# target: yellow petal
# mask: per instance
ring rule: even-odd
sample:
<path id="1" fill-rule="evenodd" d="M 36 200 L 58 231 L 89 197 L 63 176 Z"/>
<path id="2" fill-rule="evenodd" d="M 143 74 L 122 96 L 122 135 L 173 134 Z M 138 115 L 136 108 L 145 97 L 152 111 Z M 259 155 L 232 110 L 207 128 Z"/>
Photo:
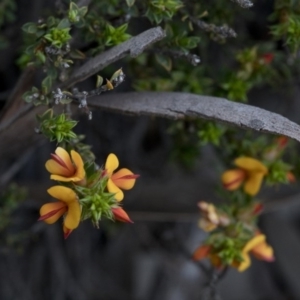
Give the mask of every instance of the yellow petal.
<path id="1" fill-rule="evenodd" d="M 262 234 L 257 234 L 259 235 L 254 236 L 252 239 L 247 242 L 243 249 L 243 253 L 248 252 L 250 251 L 258 245 L 265 242 L 266 236 Z"/>
<path id="2" fill-rule="evenodd" d="M 82 180 L 76 177 L 70 176 L 72 177 L 67 177 L 59 175 L 52 174 L 50 177 L 50 179 L 63 182 L 69 182 L 73 181 L 74 182 Z"/>
<path id="3" fill-rule="evenodd" d="M 70 170 L 62 166 L 54 160 L 52 159 L 51 159 L 46 162 L 45 166 L 48 172 L 52 174 L 57 174 L 63 176 L 69 176 L 73 175 L 73 172 L 70 172 Z"/>
<path id="4" fill-rule="evenodd" d="M 265 236 L 261 234 L 255 235 L 252 239 L 247 242 L 242 251 L 242 255 L 243 261 L 233 266 L 237 268 L 237 270 L 241 272 L 245 270 L 250 266 L 251 262 L 249 254 L 249 251 L 253 250 L 256 246 L 264 242 L 265 240 Z"/>
<path id="5" fill-rule="evenodd" d="M 79 181 L 85 178 L 85 174 L 84 165 L 83 161 L 79 153 L 73 150 L 71 150 L 71 156 L 74 163 L 76 167 L 76 171 L 74 175 L 75 178 L 80 179 L 75 181 Z"/>
<path id="6" fill-rule="evenodd" d="M 246 181 L 244 187 L 244 189 L 245 193 L 250 194 L 248 195 L 254 196 L 259 192 L 263 179 L 264 175 L 265 177 L 264 173 L 254 172 L 252 174 L 252 172 L 247 176 L 249 176 Z"/>
<path id="7" fill-rule="evenodd" d="M 122 177 L 130 175 L 134 175 L 129 169 L 123 168 L 121 169 L 111 176 L 111 180 L 120 188 L 126 190 L 132 189 L 135 183 L 136 179 L 125 179 L 127 178 L 122 179 Z"/>
<path id="8" fill-rule="evenodd" d="M 77 196 L 75 192 L 71 189 L 63 186 L 53 186 L 47 190 L 50 195 L 55 198 L 59 200 L 68 204 L 68 205 L 73 202 L 77 202 Z"/>
<path id="9" fill-rule="evenodd" d="M 262 172 L 265 176 L 268 172 L 268 170 L 265 165 L 262 164 L 259 160 L 249 157 L 242 157 L 238 158 L 234 161 L 235 165 L 244 170 L 249 171 Z"/>
<path id="10" fill-rule="evenodd" d="M 111 153 L 112 154 L 109 154 L 106 161 L 105 168 L 107 171 L 108 176 L 110 177 L 115 169 L 117 169 L 119 165 L 119 162 L 117 156 L 115 154 Z"/>
<path id="11" fill-rule="evenodd" d="M 46 215 L 52 212 L 53 211 L 58 210 L 54 215 L 48 218 L 42 220 L 48 224 L 52 224 L 56 222 L 67 210 L 67 207 L 65 203 L 61 202 L 54 202 L 52 203 L 48 203 L 43 205 L 40 209 L 40 214 L 41 218 Z"/>
<path id="12" fill-rule="evenodd" d="M 61 147 L 57 147 L 55 151 L 56 155 L 60 157 L 64 162 L 70 171 L 71 172 L 75 173 L 75 169 L 70 157 L 69 153 L 64 149 Z"/>
<path id="13" fill-rule="evenodd" d="M 123 200 L 124 196 L 123 192 L 119 189 L 111 179 L 108 179 L 107 186 L 107 188 L 110 193 L 114 193 L 115 194 L 115 198 L 118 202 L 119 201 Z"/>
<path id="14" fill-rule="evenodd" d="M 64 222 L 65 227 L 72 230 L 78 227 L 80 221 L 81 211 L 80 205 L 78 201 L 74 201 L 68 205 L 68 209 Z"/>
<path id="15" fill-rule="evenodd" d="M 216 227 L 217 229 L 217 225 L 203 218 L 201 218 L 198 223 L 198 226 L 203 230 L 206 232 L 208 232 L 213 231 Z"/>
<path id="16" fill-rule="evenodd" d="M 237 265 L 237 269 L 239 272 L 243 272 L 244 271 L 251 265 L 251 261 L 249 256 L 248 253 L 243 253 L 243 261 L 241 262 Z"/>
<path id="17" fill-rule="evenodd" d="M 246 175 L 244 171 L 240 169 L 234 169 L 224 172 L 221 178 L 222 183 L 224 188 L 231 191 L 234 190 L 238 189 L 244 180 Z"/>

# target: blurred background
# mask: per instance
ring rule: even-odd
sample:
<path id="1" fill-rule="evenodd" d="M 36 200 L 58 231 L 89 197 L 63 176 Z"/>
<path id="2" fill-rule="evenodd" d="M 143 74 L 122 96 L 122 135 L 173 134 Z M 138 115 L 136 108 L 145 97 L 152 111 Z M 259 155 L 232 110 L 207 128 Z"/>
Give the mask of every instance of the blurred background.
<path id="1" fill-rule="evenodd" d="M 61 1 L 17 0 L 16 4 L 15 17 L 11 23 L 2 25 L 1 32 L 9 43 L 0 50 L 0 215 L 0 300 L 30 300 L 34 299 L 55 300 L 204 300 L 208 299 L 239 300 L 300 300 L 299 276 L 300 272 L 300 207 L 298 182 L 290 186 L 263 189 L 259 197 L 265 204 L 265 210 L 259 221 L 260 227 L 267 236 L 269 244 L 274 248 L 276 260 L 270 264 L 253 259 L 251 268 L 241 274 L 233 269 L 228 270 L 218 279 L 207 261 L 200 264 L 191 261 L 191 255 L 207 236 L 198 226 L 199 211 L 196 204 L 202 200 L 217 203 L 221 202 L 214 190 L 220 183 L 220 175 L 224 167 L 223 159 L 211 144 L 205 145 L 185 163 L 187 155 L 195 150 L 188 142 L 185 153 L 178 151 L 178 140 L 171 134 L 175 122 L 158 118 L 126 116 L 103 111 L 93 111 L 93 120 L 88 120 L 86 115 L 77 111 L 79 122 L 75 132 L 86 136 L 85 142 L 91 145 L 98 164 L 103 165 L 108 154 L 115 153 L 119 158 L 121 167 L 127 167 L 140 176 L 133 190 L 126 192 L 123 206 L 135 224 L 102 221 L 99 229 L 93 227 L 90 221 L 85 221 L 64 241 L 60 221 L 50 226 L 42 222 L 38 222 L 40 206 L 50 200 L 46 191 L 52 184 L 44 165 L 56 148 L 55 143 L 51 144 L 42 136 L 34 133 L 35 123 L 34 115 L 21 119 L 22 126 L 7 125 L 13 106 L 20 107 L 20 103 L 12 103 L 8 100 L 23 71 L 15 63 L 22 50 L 22 33 L 20 28 L 25 22 L 34 21 L 55 8 Z M 299 90 L 298 78 L 273 86 L 260 85 L 251 89 L 247 96 L 249 103 L 284 115 L 296 123 L 300 123 Z M 235 28 L 242 37 L 240 41 L 250 39 L 258 44 L 268 42 L 269 21 L 266 17 L 272 13 L 274 1 L 255 1 L 254 7 L 235 16 Z M 202 63 L 216 72 L 221 68 L 229 68 L 232 62 L 227 63 L 227 54 L 237 41 L 225 45 L 207 43 L 207 51 L 202 53 Z M 135 70 L 130 60 L 125 59 L 115 64 L 106 72 L 123 67 L 124 73 L 130 72 L 126 80 L 115 92 L 131 91 L 134 84 L 140 87 L 130 76 L 131 70 Z M 152 26 L 144 20 L 132 20 L 132 32 L 139 32 L 138 25 L 147 28 Z M 39 75 L 25 74 L 29 85 L 39 81 Z M 87 89 L 93 84 L 88 81 L 82 86 Z M 278 42 L 275 49 L 281 51 L 282 45 Z"/>

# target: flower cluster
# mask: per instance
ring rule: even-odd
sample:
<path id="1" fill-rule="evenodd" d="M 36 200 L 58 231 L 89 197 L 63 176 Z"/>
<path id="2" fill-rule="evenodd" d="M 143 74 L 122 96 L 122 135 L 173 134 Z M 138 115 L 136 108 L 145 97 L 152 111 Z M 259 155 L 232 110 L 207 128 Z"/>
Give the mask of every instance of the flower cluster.
<path id="1" fill-rule="evenodd" d="M 59 184 L 48 189 L 49 194 L 59 201 L 44 204 L 40 210 L 40 216 L 39 220 L 43 220 L 48 224 L 54 224 L 59 218 L 63 216 L 63 227 L 64 237 L 67 238 L 71 232 L 79 226 L 80 221 L 90 218 L 97 227 L 102 217 L 118 220 L 124 222 L 132 222 L 126 212 L 121 208 L 120 203 L 124 198 L 124 194 L 122 190 L 128 190 L 134 187 L 136 179 L 139 175 L 133 174 L 129 169 L 123 168 L 115 172 L 119 165 L 119 161 L 115 154 L 109 154 L 106 161 L 104 168 L 98 168 L 94 163 L 88 164 L 84 164 L 83 160 L 79 153 L 74 150 L 67 152 L 63 147 L 57 147 L 55 154 L 51 154 L 51 158 L 46 163 L 46 168 L 50 174 L 50 179 L 60 182 Z"/>
<path id="2" fill-rule="evenodd" d="M 244 271 L 249 267 L 251 263 L 249 254 L 251 253 L 253 255 L 258 259 L 270 262 L 274 261 L 274 257 L 273 250 L 266 242 L 266 236 L 260 233 L 258 233 L 247 242 L 245 244 L 240 250 L 240 257 L 230 263 L 230 266 L 234 267 L 240 272 Z M 219 251 L 217 251 L 210 245 L 202 245 L 194 252 L 193 256 L 194 260 L 200 260 L 207 257 L 215 267 L 219 268 L 223 266 L 223 262 L 219 255 Z"/>
<path id="3" fill-rule="evenodd" d="M 291 167 L 285 163 L 280 159 L 288 142 L 287 138 L 283 137 L 275 138 L 275 143 L 267 147 L 260 153 L 261 161 L 256 158 L 248 156 L 240 156 L 234 160 L 234 168 L 224 171 L 221 177 L 221 180 L 224 191 L 224 195 L 229 199 L 229 203 L 217 206 L 203 201 L 199 202 L 198 206 L 200 209 L 201 217 L 199 221 L 199 227 L 209 233 L 207 239 L 196 250 L 193 255 L 193 259 L 198 261 L 208 257 L 213 266 L 220 268 L 226 266 L 230 266 L 235 268 L 241 272 L 247 269 L 251 265 L 250 254 L 259 259 L 269 262 L 274 261 L 274 255 L 272 247 L 267 244 L 265 235 L 261 233 L 257 226 L 257 217 L 263 211 L 263 206 L 258 200 L 254 198 L 259 192 L 264 182 L 273 183 L 287 183 L 295 181 L 295 177 L 291 171 Z"/>

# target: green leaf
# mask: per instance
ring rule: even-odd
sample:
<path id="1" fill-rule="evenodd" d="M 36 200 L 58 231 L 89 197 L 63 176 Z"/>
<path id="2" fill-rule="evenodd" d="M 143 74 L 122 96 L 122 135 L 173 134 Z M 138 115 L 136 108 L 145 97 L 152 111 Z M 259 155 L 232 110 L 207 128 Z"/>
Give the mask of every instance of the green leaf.
<path id="1" fill-rule="evenodd" d="M 51 89 L 52 85 L 52 80 L 51 76 L 47 76 L 42 82 L 41 87 L 42 85 L 42 92 L 44 95 L 49 93 Z"/>
<path id="2" fill-rule="evenodd" d="M 112 81 L 117 78 L 123 73 L 122 68 L 121 68 L 115 72 L 110 79 L 110 81 Z"/>
<path id="3" fill-rule="evenodd" d="M 63 98 L 65 99 L 61 99 L 60 102 L 62 104 L 68 104 L 72 102 L 73 100 L 70 98 Z"/>
<path id="4" fill-rule="evenodd" d="M 99 75 L 97 75 L 96 88 L 99 88 L 103 83 L 103 77 L 102 77 Z"/>
<path id="5" fill-rule="evenodd" d="M 135 1 L 136 0 L 126 0 L 127 5 L 130 7 L 134 5 Z"/>
<path id="6" fill-rule="evenodd" d="M 65 18 L 61 20 L 57 26 L 58 29 L 63 29 L 70 28 L 70 24 L 71 25 L 68 19 Z"/>
<path id="7" fill-rule="evenodd" d="M 156 54 L 155 57 L 157 62 L 165 69 L 169 72 L 172 70 L 172 60 L 170 58 L 163 55 Z"/>
<path id="8" fill-rule="evenodd" d="M 37 58 L 44 64 L 46 61 L 46 57 L 43 52 L 39 51 L 37 51 L 36 54 Z"/>
<path id="9" fill-rule="evenodd" d="M 41 115 L 37 114 L 36 117 L 39 122 L 41 122 L 45 120 L 51 119 L 53 116 L 53 109 L 49 109 L 47 110 Z"/>
<path id="10" fill-rule="evenodd" d="M 82 6 L 84 7 L 79 8 L 79 11 L 78 9 L 80 17 L 83 18 L 86 14 L 88 11 L 88 7 L 86 6 Z"/>
<path id="11" fill-rule="evenodd" d="M 75 59 L 84 59 L 86 58 L 85 54 L 77 49 L 75 49 L 70 52 L 70 56 Z"/>
<path id="12" fill-rule="evenodd" d="M 50 16 L 49 18 L 48 16 L 47 23 L 48 27 L 50 28 L 56 25 L 57 23 L 56 19 L 52 16 Z"/>
<path id="13" fill-rule="evenodd" d="M 26 103 L 31 103 L 33 99 L 32 98 L 32 92 L 30 91 L 28 91 L 24 93 L 22 97 Z"/>
<path id="14" fill-rule="evenodd" d="M 69 10 L 78 10 L 78 7 L 76 3 L 72 2 L 70 2 Z"/>
<path id="15" fill-rule="evenodd" d="M 126 22 L 125 24 L 124 24 L 117 28 L 118 32 L 121 33 L 125 33 L 126 29 L 127 31 L 128 25 Z"/>
<path id="16" fill-rule="evenodd" d="M 57 77 L 57 69 L 53 67 L 50 67 L 48 70 L 48 74 L 47 72 L 48 76 L 50 76 L 54 81 Z"/>
<path id="17" fill-rule="evenodd" d="M 32 34 L 36 33 L 38 29 L 36 24 L 31 22 L 29 23 L 27 23 L 22 26 L 22 30 L 30 34 Z"/>

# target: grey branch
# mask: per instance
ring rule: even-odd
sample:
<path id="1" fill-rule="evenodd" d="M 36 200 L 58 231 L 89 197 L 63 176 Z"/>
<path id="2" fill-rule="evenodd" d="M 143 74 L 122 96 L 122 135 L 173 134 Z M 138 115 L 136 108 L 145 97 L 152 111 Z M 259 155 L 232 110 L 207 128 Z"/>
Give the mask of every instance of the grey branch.
<path id="1" fill-rule="evenodd" d="M 249 0 L 230 0 L 237 3 L 238 4 L 243 8 L 249 8 L 253 6 L 253 3 Z"/>
<path id="2" fill-rule="evenodd" d="M 89 103 L 90 108 L 100 108 L 121 113 L 125 113 L 133 115 L 147 115 L 173 119 L 183 119 L 186 117 L 191 117 L 200 118 L 223 122 L 231 125 L 263 132 L 287 136 L 300 142 L 300 126 L 286 118 L 278 114 L 256 107 L 240 103 L 234 102 L 221 98 L 176 92 L 132 92 L 130 93 L 122 93 L 108 94 L 92 98 Z"/>
<path id="3" fill-rule="evenodd" d="M 142 53 L 146 48 L 150 46 L 154 43 L 164 38 L 165 34 L 164 30 L 160 27 L 156 27 L 148 30 L 128 40 L 123 43 L 108 50 L 100 54 L 93 58 L 88 61 L 76 71 L 73 74 L 69 79 L 60 86 L 61 89 L 65 89 L 70 87 L 76 83 L 82 81 L 91 76 L 95 74 L 109 65 L 121 59 L 129 54 L 133 57 L 136 57 Z"/>

